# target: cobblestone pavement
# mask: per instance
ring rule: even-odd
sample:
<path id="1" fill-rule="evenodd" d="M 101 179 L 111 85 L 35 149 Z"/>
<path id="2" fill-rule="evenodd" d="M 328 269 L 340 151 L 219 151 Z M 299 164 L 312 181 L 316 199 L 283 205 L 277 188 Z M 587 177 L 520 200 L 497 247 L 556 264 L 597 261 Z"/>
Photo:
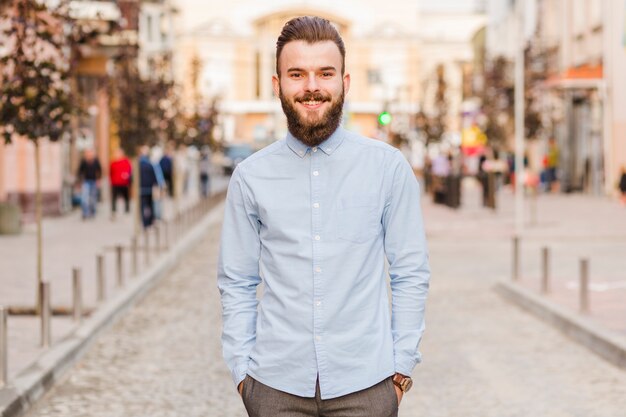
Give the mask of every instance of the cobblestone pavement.
<path id="1" fill-rule="evenodd" d="M 427 330 L 421 349 L 425 360 L 414 372 L 415 387 L 401 403 L 400 417 L 623 417 L 626 409 L 626 374 L 531 316 L 507 303 L 492 291 L 493 283 L 509 274 L 509 247 L 506 238 L 494 232 L 478 240 L 443 227 L 451 212 L 425 203 L 425 219 L 431 230 L 429 242 L 433 272 L 432 290 L 427 313 Z M 219 233 L 217 226 L 193 253 L 141 303 L 99 339 L 77 367 L 32 410 L 28 417 L 75 417 L 246 416 L 221 357 L 219 298 L 215 284 L 216 252 Z"/>

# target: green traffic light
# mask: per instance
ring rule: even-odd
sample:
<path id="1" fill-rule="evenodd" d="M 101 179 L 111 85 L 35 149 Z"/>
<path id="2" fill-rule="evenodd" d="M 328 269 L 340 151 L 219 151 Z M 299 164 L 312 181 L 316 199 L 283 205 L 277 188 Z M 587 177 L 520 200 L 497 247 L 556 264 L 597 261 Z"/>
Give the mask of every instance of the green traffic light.
<path id="1" fill-rule="evenodd" d="M 392 118 L 391 114 L 389 112 L 385 111 L 381 113 L 380 113 L 378 117 L 378 121 L 381 125 L 385 126 L 389 124 L 391 122 Z"/>

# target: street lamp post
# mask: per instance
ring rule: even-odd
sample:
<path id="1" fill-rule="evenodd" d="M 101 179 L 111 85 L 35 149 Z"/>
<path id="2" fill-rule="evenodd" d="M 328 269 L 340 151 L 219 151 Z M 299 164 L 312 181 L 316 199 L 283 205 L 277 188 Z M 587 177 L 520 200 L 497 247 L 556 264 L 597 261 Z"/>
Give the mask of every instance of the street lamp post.
<path id="1" fill-rule="evenodd" d="M 515 102 L 514 106 L 515 110 L 515 235 L 520 238 L 523 230 L 524 212 L 524 173 L 525 169 L 524 164 L 524 42 L 524 2 L 516 2 L 517 24 L 517 34 L 518 40 L 517 45 L 515 65 Z"/>

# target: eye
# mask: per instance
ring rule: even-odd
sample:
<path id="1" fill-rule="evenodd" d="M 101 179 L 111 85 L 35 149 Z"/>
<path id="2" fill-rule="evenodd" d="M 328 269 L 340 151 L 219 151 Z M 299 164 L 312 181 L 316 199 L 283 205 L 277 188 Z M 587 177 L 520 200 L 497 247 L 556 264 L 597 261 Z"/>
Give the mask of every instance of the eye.
<path id="1" fill-rule="evenodd" d="M 334 75 L 334 73 L 332 72 L 323 72 L 322 75 L 322 77 L 327 78 L 333 77 Z"/>
<path id="2" fill-rule="evenodd" d="M 292 78 L 297 79 L 302 78 L 302 74 L 294 72 L 289 74 L 290 78 Z"/>

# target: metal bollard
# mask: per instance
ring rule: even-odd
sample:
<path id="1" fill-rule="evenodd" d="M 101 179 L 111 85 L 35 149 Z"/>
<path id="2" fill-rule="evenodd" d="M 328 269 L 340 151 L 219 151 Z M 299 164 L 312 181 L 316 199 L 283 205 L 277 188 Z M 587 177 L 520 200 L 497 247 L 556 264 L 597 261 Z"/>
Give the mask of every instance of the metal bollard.
<path id="1" fill-rule="evenodd" d="M 104 301 L 106 297 L 106 289 L 105 266 L 105 262 L 104 255 L 100 254 L 96 256 L 96 271 L 97 301 L 100 302 Z"/>
<path id="2" fill-rule="evenodd" d="M 124 284 L 123 267 L 123 248 L 121 245 L 117 245 L 115 249 L 116 251 L 116 262 L 117 280 L 118 286 L 123 286 Z"/>
<path id="3" fill-rule="evenodd" d="M 156 224 L 152 227 L 154 228 L 155 242 L 155 253 L 158 254 L 159 254 L 161 250 L 160 243 L 160 225 L 158 224 Z"/>
<path id="4" fill-rule="evenodd" d="M 40 291 L 39 291 L 41 299 L 40 298 L 41 312 L 41 334 L 41 347 L 46 348 L 51 345 L 51 315 L 50 284 L 49 282 L 40 282 Z"/>
<path id="5" fill-rule="evenodd" d="M 8 310 L 2 306 L 0 306 L 0 389 L 8 382 Z"/>
<path id="6" fill-rule="evenodd" d="M 150 261 L 150 257 L 149 238 L 148 231 L 149 230 L 145 229 L 143 230 L 143 234 L 144 246 L 143 244 L 144 258 L 145 266 L 149 266 Z"/>
<path id="7" fill-rule="evenodd" d="M 517 235 L 513 239 L 512 246 L 513 250 L 512 257 L 512 277 L 513 281 L 518 281 L 520 273 L 519 268 L 519 259 L 520 239 Z"/>
<path id="8" fill-rule="evenodd" d="M 138 272 L 138 245 L 137 238 L 138 237 L 134 236 L 131 239 L 131 246 L 132 268 L 132 272 L 133 276 L 136 276 Z"/>
<path id="9" fill-rule="evenodd" d="M 542 247 L 542 276 L 541 287 L 542 293 L 546 294 L 550 292 L 549 283 L 549 247 Z"/>
<path id="10" fill-rule="evenodd" d="M 583 313 L 589 313 L 589 264 L 588 259 L 584 258 L 580 260 L 580 295 L 579 293 L 580 301 L 580 311 Z"/>
<path id="11" fill-rule="evenodd" d="M 81 274 L 81 270 L 78 268 L 72 268 L 73 288 L 73 320 L 80 323 L 82 320 L 82 295 Z"/>

